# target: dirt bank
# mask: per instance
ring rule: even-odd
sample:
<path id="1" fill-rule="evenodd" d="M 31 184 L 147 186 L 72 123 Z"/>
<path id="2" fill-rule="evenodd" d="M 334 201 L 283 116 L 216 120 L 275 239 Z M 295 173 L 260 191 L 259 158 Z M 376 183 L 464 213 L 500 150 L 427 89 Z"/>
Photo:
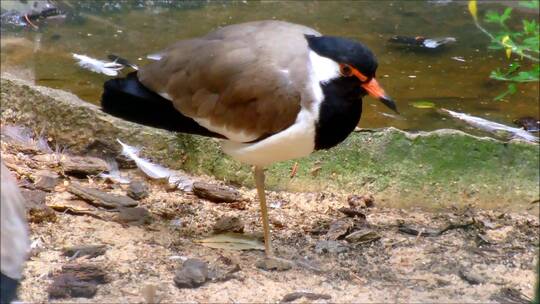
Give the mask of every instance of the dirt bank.
<path id="1" fill-rule="evenodd" d="M 148 187 L 148 196 L 137 201 L 138 207 L 146 210 L 144 221 L 123 219 L 117 210 L 98 208 L 73 193 L 69 185 L 76 184 L 108 194 L 124 195 L 130 191 L 126 185 L 66 172 L 65 155 L 44 152 L 2 142 L 2 155 L 7 165 L 19 180 L 27 197 L 32 198 L 30 230 L 34 248 L 25 270 L 20 295 L 23 302 L 47 302 L 49 295 L 48 291 L 64 265 L 73 263 L 98 265 L 107 277 L 106 282 L 97 286 L 97 293 L 90 298 L 58 299 L 54 302 L 140 303 L 148 300 L 166 302 L 279 302 L 288 294 L 301 290 L 325 295 L 317 300 L 301 298 L 296 301 L 311 302 L 432 302 L 477 303 L 519 301 L 532 297 L 535 276 L 534 269 L 538 254 L 539 236 L 538 204 L 531 204 L 529 209 L 519 213 L 510 213 L 466 207 L 449 208 L 435 212 L 379 206 L 375 195 L 373 205 L 362 198 L 349 196 L 356 193 L 340 194 L 328 192 L 293 193 L 273 191 L 269 193 L 270 213 L 274 243 L 278 255 L 294 262 L 293 268 L 284 272 L 264 271 L 254 265 L 263 255 L 262 250 L 240 251 L 208 248 L 196 242 L 210 234 L 216 221 L 226 216 L 235 216 L 244 223 L 244 235 L 260 233 L 259 211 L 255 190 L 248 188 L 238 189 L 243 199 L 232 203 L 215 203 L 146 178 L 136 169 L 120 169 L 126 178 L 142 180 Z M 197 288 L 180 290 L 172 280 L 186 258 L 199 258 L 211 266 L 236 270 L 223 280 L 208 282 Z M 95 257 L 63 255 L 65 247 L 80 245 L 104 245 L 105 250 Z M 58 208 L 62 203 L 73 206 L 74 202 L 88 209 L 86 213 L 79 210 Z M 200 181 L 217 185 L 221 182 L 204 176 L 191 176 Z M 37 177 L 46 175 L 54 179 L 50 184 Z"/>

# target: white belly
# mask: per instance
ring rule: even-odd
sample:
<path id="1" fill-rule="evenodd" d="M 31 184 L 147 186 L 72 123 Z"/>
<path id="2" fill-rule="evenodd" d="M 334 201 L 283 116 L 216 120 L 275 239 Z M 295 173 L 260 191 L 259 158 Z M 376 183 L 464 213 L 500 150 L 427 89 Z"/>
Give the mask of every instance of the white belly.
<path id="1" fill-rule="evenodd" d="M 296 121 L 293 125 L 281 132 L 255 143 L 240 143 L 226 140 L 222 142 L 222 150 L 236 160 L 247 164 L 261 166 L 266 166 L 272 163 L 282 161 L 303 157 L 308 155 L 313 152 L 315 144 L 315 121 L 310 111 L 302 110 L 299 115 Z"/>

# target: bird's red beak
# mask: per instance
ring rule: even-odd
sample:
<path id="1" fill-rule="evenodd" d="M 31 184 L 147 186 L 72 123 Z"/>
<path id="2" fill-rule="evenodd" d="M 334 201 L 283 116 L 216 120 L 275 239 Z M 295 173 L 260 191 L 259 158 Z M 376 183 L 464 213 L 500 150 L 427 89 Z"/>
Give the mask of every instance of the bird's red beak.
<path id="1" fill-rule="evenodd" d="M 395 103 L 385 92 L 379 84 L 375 78 L 371 78 L 368 82 L 368 77 L 367 77 L 359 71 L 352 67 L 347 65 L 353 75 L 359 79 L 362 84 L 361 85 L 366 91 L 369 95 L 377 99 L 389 108 L 399 114 L 397 107 Z"/>
<path id="2" fill-rule="evenodd" d="M 379 100 L 380 101 L 389 108 L 399 114 L 397 107 L 393 99 L 388 96 L 383 89 L 379 84 L 375 78 L 373 78 L 368 82 L 362 83 L 362 87 L 366 90 L 369 95 Z"/>

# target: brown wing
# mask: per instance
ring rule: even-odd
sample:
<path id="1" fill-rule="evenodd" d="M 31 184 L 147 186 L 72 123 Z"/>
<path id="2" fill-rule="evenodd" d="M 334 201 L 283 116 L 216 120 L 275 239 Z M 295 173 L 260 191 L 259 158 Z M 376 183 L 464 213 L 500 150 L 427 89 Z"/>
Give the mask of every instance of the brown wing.
<path id="1" fill-rule="evenodd" d="M 181 41 L 163 51 L 161 59 L 145 67 L 138 72 L 139 80 L 150 89 L 159 93 L 167 93 L 172 99 L 176 109 L 186 116 L 207 119 L 214 125 L 234 131 L 242 131 L 260 136 L 276 133 L 288 127 L 294 122 L 301 107 L 301 101 L 307 89 L 308 73 L 308 49 L 304 34 L 321 35 L 308 27 L 277 21 L 260 21 L 228 26 L 211 33 L 201 38 Z"/>

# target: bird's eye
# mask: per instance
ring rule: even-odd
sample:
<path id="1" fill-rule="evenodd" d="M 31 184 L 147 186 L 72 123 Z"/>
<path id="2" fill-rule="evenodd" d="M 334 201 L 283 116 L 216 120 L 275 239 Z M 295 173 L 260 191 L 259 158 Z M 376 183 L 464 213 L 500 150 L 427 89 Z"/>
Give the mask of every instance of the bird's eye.
<path id="1" fill-rule="evenodd" d="M 352 69 L 349 65 L 345 64 L 340 64 L 340 73 L 344 76 L 348 77 L 352 75 Z"/>

